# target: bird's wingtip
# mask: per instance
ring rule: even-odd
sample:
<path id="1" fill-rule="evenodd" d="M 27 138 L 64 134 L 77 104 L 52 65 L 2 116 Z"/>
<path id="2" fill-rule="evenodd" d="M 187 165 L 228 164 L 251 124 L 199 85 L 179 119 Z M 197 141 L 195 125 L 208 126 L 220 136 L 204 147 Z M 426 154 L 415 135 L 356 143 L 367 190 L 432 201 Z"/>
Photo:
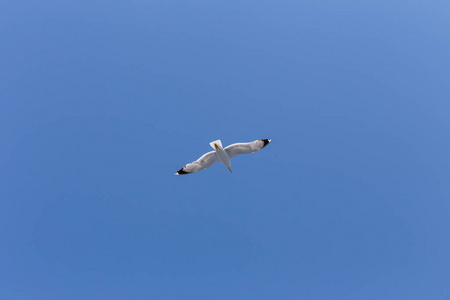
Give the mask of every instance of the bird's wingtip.
<path id="1" fill-rule="evenodd" d="M 190 172 L 187 172 L 183 170 L 184 168 L 185 167 L 182 168 L 176 172 L 175 171 L 175 175 L 179 175 L 190 174 Z"/>
<path id="2" fill-rule="evenodd" d="M 271 139 L 262 139 L 261 141 L 265 142 L 264 143 L 263 147 L 261 148 L 263 148 L 268 145 L 271 141 Z"/>

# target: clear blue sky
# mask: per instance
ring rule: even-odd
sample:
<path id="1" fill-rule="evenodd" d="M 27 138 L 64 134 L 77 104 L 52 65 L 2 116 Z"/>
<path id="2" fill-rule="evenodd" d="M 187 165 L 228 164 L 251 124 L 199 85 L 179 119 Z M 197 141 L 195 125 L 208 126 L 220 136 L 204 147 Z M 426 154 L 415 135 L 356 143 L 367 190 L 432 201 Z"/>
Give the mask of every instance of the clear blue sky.
<path id="1" fill-rule="evenodd" d="M 10 300 L 35 299 L 381 299 L 450 299 L 450 138 L 450 4 L 446 1 L 135 1 L 18 1 L 1 2 L 0 93 L 0 298 Z M 220 138 L 224 145 L 271 137 L 272 143 L 262 151 L 233 159 L 233 174 L 220 164 L 190 176 L 174 176 L 174 172 L 210 149 L 209 142 Z"/>

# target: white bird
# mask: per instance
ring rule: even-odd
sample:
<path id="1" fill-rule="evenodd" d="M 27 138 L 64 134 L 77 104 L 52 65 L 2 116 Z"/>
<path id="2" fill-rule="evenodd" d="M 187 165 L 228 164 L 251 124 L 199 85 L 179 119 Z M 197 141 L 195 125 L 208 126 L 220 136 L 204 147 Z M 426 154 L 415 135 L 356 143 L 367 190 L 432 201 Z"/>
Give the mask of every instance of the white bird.
<path id="1" fill-rule="evenodd" d="M 220 140 L 217 140 L 210 143 L 211 147 L 215 150 L 205 154 L 195 161 L 186 165 L 175 173 L 175 175 L 182 175 L 197 172 L 209 167 L 213 164 L 218 161 L 222 162 L 232 173 L 231 166 L 231 158 L 237 155 L 244 154 L 249 154 L 260 150 L 266 146 L 271 142 L 271 139 L 262 139 L 247 143 L 239 143 L 233 144 L 228 146 L 224 149 Z"/>

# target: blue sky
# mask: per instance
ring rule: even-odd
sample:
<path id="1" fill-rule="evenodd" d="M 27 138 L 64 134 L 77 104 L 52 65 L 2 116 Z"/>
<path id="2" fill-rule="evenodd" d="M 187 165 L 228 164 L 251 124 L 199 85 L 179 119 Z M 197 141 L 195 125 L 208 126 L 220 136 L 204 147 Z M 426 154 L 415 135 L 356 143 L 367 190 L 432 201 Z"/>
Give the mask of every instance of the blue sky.
<path id="1" fill-rule="evenodd" d="M 0 299 L 450 299 L 449 137 L 450 23 L 448 1 L 93 1 L 5 1 L 1 3 L 0 92 Z M 190 176 L 174 176 L 174 172 L 210 149 L 209 142 L 220 138 L 224 145 L 270 137 L 273 143 L 258 153 L 233 159 L 233 174 L 219 164 Z"/>

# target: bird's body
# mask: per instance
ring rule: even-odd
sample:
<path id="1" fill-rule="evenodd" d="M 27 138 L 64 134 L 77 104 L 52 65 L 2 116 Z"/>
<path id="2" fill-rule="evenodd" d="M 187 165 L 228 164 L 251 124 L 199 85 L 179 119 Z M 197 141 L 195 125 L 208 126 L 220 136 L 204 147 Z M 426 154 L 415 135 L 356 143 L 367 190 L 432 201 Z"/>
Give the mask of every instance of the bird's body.
<path id="1" fill-rule="evenodd" d="M 211 142 L 210 144 L 212 148 L 216 151 L 216 156 L 220 162 L 222 162 L 226 168 L 227 167 L 232 173 L 231 166 L 231 160 L 226 151 L 224 150 L 220 140 L 216 140 L 218 141 Z"/>
<path id="2" fill-rule="evenodd" d="M 223 148 L 220 140 L 217 140 L 210 143 L 211 147 L 215 150 L 205 154 L 196 161 L 186 165 L 175 173 L 175 175 L 182 175 L 197 172 L 204 169 L 210 167 L 214 163 L 218 161 L 222 162 L 232 173 L 231 166 L 231 160 L 234 156 L 242 154 L 249 154 L 257 151 L 263 148 L 269 144 L 271 140 L 269 139 L 261 139 L 263 140 L 258 140 L 248 143 L 237 143 Z"/>

